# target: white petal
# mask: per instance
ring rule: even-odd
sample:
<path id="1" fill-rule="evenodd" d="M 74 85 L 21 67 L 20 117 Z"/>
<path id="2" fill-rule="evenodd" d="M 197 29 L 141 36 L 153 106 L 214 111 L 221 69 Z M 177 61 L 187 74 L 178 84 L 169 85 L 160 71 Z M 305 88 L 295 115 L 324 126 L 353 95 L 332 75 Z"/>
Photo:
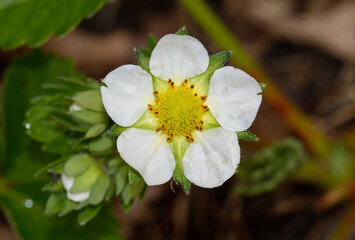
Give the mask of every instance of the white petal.
<path id="1" fill-rule="evenodd" d="M 66 191 L 69 191 L 73 185 L 74 183 L 74 178 L 72 177 L 70 177 L 64 174 L 61 175 L 61 180 L 64 187 Z"/>
<path id="2" fill-rule="evenodd" d="M 75 193 L 73 193 L 67 192 L 67 198 L 75 202 L 82 202 L 88 199 L 90 195 L 90 193 L 88 190 L 87 192 Z"/>
<path id="3" fill-rule="evenodd" d="M 151 73 L 156 76 L 164 80 L 172 79 L 174 81 L 178 84 L 187 79 L 202 73 L 206 71 L 209 63 L 209 58 L 207 50 L 204 47 L 198 40 L 190 36 L 184 35 L 168 34 L 159 40 L 152 53 L 149 64 Z"/>
<path id="4" fill-rule="evenodd" d="M 248 129 L 251 125 L 255 118 L 260 105 L 261 104 L 262 96 L 257 94 L 261 92 L 261 88 L 256 80 L 241 70 L 228 66 L 219 69 L 215 71 L 211 78 L 210 83 L 208 98 L 206 102 L 215 118 L 222 127 L 228 130 L 235 131 L 242 131 Z"/>
<path id="5" fill-rule="evenodd" d="M 119 67 L 108 74 L 103 81 L 108 87 L 102 86 L 101 89 L 101 93 L 104 106 L 108 114 L 114 122 L 121 126 L 128 127 L 135 123 L 147 109 L 147 104 L 153 101 L 153 88 L 151 76 L 145 71 L 138 66 L 134 65 L 124 65 Z"/>
<path id="6" fill-rule="evenodd" d="M 162 134 L 155 131 L 130 128 L 125 131 L 118 137 L 117 146 L 119 152 L 124 160 L 141 174 L 148 186 L 149 185 L 157 185 L 165 183 L 172 177 L 175 166 L 175 161 L 169 145 L 166 139 L 166 134 Z"/>
<path id="7" fill-rule="evenodd" d="M 90 193 L 89 191 L 85 192 L 77 193 L 71 193 L 69 192 L 74 183 L 74 178 L 72 177 L 70 177 L 64 174 L 61 175 L 61 180 L 64 187 L 67 192 L 67 198 L 71 200 L 76 202 L 80 202 L 84 201 L 89 198 Z"/>
<path id="8" fill-rule="evenodd" d="M 234 174 L 240 159 L 240 150 L 238 142 L 237 134 L 231 131 L 226 130 L 222 128 L 212 128 L 214 129 L 205 130 L 201 132 L 195 131 L 193 134 L 195 141 L 189 145 L 182 160 L 184 173 L 187 179 L 194 184 L 201 187 L 210 188 L 217 187 L 221 185 Z"/>

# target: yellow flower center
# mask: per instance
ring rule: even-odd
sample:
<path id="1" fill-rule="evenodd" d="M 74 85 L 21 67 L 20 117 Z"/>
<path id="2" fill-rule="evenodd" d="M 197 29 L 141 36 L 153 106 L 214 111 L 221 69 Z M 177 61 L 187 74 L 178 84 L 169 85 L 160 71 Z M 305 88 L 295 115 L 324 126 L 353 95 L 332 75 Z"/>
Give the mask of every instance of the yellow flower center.
<path id="1" fill-rule="evenodd" d="M 193 142 L 194 140 L 191 134 L 192 131 L 197 130 L 203 130 L 203 124 L 202 117 L 205 112 L 209 110 L 208 106 L 204 105 L 204 100 L 206 100 L 207 96 L 199 96 L 194 90 L 194 84 L 187 85 L 187 80 L 180 86 L 175 86 L 173 81 L 169 80 L 170 87 L 164 92 L 160 93 L 156 91 L 152 92 L 156 96 L 154 105 L 149 104 L 148 109 L 156 114 L 161 124 L 157 129 L 162 131 L 168 134 L 167 141 L 169 141 L 176 135 L 184 135 L 189 140 Z"/>

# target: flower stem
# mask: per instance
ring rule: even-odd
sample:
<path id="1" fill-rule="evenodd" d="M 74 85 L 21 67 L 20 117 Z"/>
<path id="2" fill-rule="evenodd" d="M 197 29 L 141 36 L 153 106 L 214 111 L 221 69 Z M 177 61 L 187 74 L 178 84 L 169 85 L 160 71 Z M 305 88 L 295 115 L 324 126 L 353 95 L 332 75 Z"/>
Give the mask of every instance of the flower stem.
<path id="1" fill-rule="evenodd" d="M 181 2 L 196 21 L 207 33 L 218 46 L 223 50 L 232 50 L 234 54 L 231 57 L 231 61 L 237 66 L 247 72 L 259 81 L 266 84 L 267 86 L 263 92 L 263 95 L 268 102 L 275 110 L 290 128 L 293 131 L 302 139 L 311 152 L 322 159 L 329 155 L 330 148 L 330 141 L 319 131 L 305 114 L 295 105 L 274 85 L 272 81 L 262 69 L 244 49 L 240 42 L 236 38 L 233 34 L 203 0 L 180 0 Z"/>

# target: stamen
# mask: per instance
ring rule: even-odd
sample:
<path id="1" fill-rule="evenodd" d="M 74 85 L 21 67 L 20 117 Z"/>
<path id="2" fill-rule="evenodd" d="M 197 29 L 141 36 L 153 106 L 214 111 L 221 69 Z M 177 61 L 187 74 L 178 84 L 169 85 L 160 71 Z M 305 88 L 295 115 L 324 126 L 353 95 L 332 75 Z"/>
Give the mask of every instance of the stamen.
<path id="1" fill-rule="evenodd" d="M 152 107 L 152 105 L 150 104 L 148 104 L 148 107 Z"/>
<path id="2" fill-rule="evenodd" d="M 168 130 L 165 128 L 163 128 L 162 131 L 163 133 L 167 133 Z"/>
<path id="3" fill-rule="evenodd" d="M 187 79 L 186 80 L 185 78 L 184 83 L 187 83 Z"/>
<path id="4" fill-rule="evenodd" d="M 190 89 L 193 89 L 194 88 L 194 84 L 191 84 L 190 87 Z"/>
<path id="5" fill-rule="evenodd" d="M 199 95 L 197 93 L 193 93 L 195 94 L 193 95 L 197 97 Z"/>
<path id="6" fill-rule="evenodd" d="M 193 142 L 194 142 L 194 138 L 192 137 L 190 137 L 190 141 Z"/>
<path id="7" fill-rule="evenodd" d="M 204 123 L 203 120 L 200 120 L 200 123 L 203 124 Z"/>
<path id="8" fill-rule="evenodd" d="M 172 81 L 170 78 L 168 81 L 169 85 Z"/>
<path id="9" fill-rule="evenodd" d="M 157 102 L 161 99 L 158 98 L 155 98 L 154 101 Z"/>
<path id="10" fill-rule="evenodd" d="M 160 112 L 156 111 L 155 110 L 154 114 L 158 114 Z"/>
<path id="11" fill-rule="evenodd" d="M 167 136 L 167 141 L 170 142 L 172 138 L 169 136 L 168 138 Z"/>
<path id="12" fill-rule="evenodd" d="M 149 107 L 148 110 L 153 111 L 153 108 L 151 107 Z"/>
<path id="13" fill-rule="evenodd" d="M 160 93 L 158 91 L 154 91 L 153 94 L 154 95 L 158 95 Z"/>
<path id="14" fill-rule="evenodd" d="M 202 101 L 206 100 L 207 96 L 205 95 L 203 96 L 201 96 L 201 100 L 204 100 Z"/>

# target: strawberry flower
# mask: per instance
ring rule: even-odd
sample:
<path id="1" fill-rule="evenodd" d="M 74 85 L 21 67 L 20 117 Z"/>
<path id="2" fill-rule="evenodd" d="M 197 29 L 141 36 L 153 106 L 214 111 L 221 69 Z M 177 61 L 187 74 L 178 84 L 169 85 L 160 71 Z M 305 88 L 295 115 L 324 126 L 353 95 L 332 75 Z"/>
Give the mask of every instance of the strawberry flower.
<path id="1" fill-rule="evenodd" d="M 192 183 L 200 187 L 213 188 L 221 185 L 234 174 L 240 160 L 240 150 L 236 132 L 248 129 L 255 118 L 262 99 L 260 87 L 256 80 L 241 70 L 228 66 L 222 67 L 231 53 L 227 52 L 210 56 L 202 44 L 196 39 L 187 35 L 169 34 L 160 39 L 151 54 L 148 67 L 143 70 L 140 66 L 132 65 L 124 65 L 110 72 L 103 81 L 106 85 L 101 87 L 101 93 L 104 106 L 108 114 L 116 124 L 128 128 L 117 138 L 117 149 L 124 160 L 141 174 L 148 185 L 158 185 L 169 181 L 173 176 L 175 180 L 181 181 L 185 177 Z"/>

